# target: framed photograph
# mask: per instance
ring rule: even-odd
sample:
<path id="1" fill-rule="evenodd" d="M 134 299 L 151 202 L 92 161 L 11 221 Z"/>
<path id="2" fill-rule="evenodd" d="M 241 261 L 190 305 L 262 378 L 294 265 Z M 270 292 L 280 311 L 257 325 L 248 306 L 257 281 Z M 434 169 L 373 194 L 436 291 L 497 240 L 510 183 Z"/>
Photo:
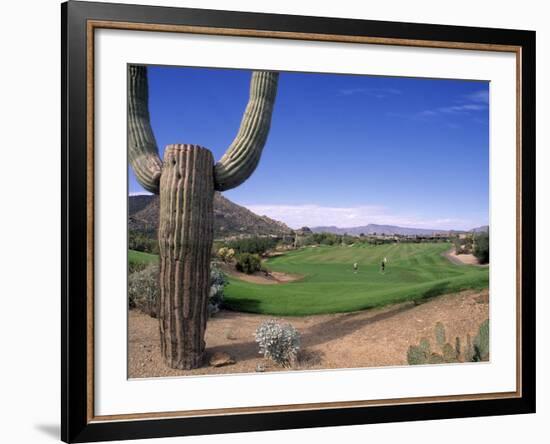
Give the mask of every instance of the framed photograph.
<path id="1" fill-rule="evenodd" d="M 535 412 L 535 32 L 526 31 L 68 1 L 62 5 L 62 440 L 82 442 L 527 413 Z"/>

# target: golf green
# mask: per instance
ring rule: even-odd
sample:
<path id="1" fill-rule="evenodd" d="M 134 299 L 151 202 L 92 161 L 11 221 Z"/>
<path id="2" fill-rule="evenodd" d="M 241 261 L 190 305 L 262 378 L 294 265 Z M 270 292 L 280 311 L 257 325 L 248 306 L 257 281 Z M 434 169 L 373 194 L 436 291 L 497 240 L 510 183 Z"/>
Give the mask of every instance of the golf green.
<path id="1" fill-rule="evenodd" d="M 411 300 L 417 301 L 439 295 L 469 289 L 481 289 L 489 286 L 489 269 L 485 267 L 452 264 L 442 253 L 450 249 L 450 243 L 398 243 L 380 245 L 328 246 L 308 247 L 269 259 L 265 265 L 270 270 L 300 275 L 304 277 L 297 281 L 272 285 L 265 285 L 246 282 L 232 277 L 225 291 L 225 305 L 234 310 L 283 316 L 297 316 L 354 311 Z M 380 264 L 386 257 L 386 266 L 383 273 Z M 359 266 L 356 273 L 353 267 L 355 262 Z"/>

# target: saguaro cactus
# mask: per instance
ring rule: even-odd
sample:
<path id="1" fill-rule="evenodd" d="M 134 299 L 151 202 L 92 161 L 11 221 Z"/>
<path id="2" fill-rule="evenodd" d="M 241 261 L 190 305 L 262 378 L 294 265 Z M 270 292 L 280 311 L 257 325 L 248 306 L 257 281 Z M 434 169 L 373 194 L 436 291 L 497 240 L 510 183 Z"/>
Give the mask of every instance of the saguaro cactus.
<path id="1" fill-rule="evenodd" d="M 164 152 L 164 163 L 160 160 L 149 117 L 147 67 L 130 65 L 128 75 L 128 149 L 130 162 L 138 180 L 145 189 L 160 196 L 159 246 L 160 262 L 160 298 L 158 310 L 162 356 L 169 367 L 180 369 L 189 369 L 199 367 L 203 361 L 205 349 L 204 335 L 206 327 L 210 272 L 210 257 L 213 234 L 213 199 L 215 190 L 224 191 L 240 185 L 252 174 L 258 164 L 270 127 L 271 117 L 277 89 L 278 73 L 268 72 L 254 72 L 251 79 L 249 100 L 237 136 L 220 161 L 214 165 L 212 153 L 208 149 L 195 145 L 170 144 Z"/>

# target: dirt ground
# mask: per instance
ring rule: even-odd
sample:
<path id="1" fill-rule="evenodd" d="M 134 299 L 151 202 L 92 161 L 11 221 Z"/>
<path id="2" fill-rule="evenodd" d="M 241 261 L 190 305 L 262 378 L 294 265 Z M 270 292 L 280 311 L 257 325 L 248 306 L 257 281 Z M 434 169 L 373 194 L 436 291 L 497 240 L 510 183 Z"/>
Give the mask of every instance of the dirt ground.
<path id="1" fill-rule="evenodd" d="M 301 350 L 294 370 L 371 367 L 395 365 L 405 365 L 408 346 L 417 344 L 424 337 L 428 338 L 435 349 L 434 326 L 438 321 L 444 324 L 449 342 L 454 343 L 454 338 L 458 336 L 465 345 L 467 333 L 473 338 L 482 322 L 489 317 L 489 298 L 488 289 L 481 292 L 467 291 L 438 297 L 421 304 L 407 303 L 358 312 L 339 314 L 278 318 L 291 323 L 301 333 Z M 129 314 L 129 378 L 238 373 L 285 370 L 263 359 L 258 353 L 258 346 L 254 339 L 254 333 L 260 322 L 274 318 L 269 316 L 226 311 L 221 311 L 209 320 L 206 333 L 207 358 L 203 367 L 188 371 L 173 370 L 163 364 L 160 353 L 158 321 L 132 309 Z M 226 352 L 235 360 L 234 364 L 221 367 L 210 367 L 207 360 L 216 352 Z"/>
<path id="2" fill-rule="evenodd" d="M 479 264 L 478 259 L 472 254 L 463 254 L 457 255 L 455 250 L 453 249 L 443 254 L 446 258 L 452 262 L 457 265 L 475 265 L 481 267 L 488 267 L 490 264 Z"/>
<path id="3" fill-rule="evenodd" d="M 260 271 L 250 274 L 237 271 L 233 263 L 219 263 L 218 267 L 225 273 L 240 280 L 247 282 L 264 285 L 269 285 L 292 282 L 304 278 L 300 275 L 271 271 L 267 273 Z"/>

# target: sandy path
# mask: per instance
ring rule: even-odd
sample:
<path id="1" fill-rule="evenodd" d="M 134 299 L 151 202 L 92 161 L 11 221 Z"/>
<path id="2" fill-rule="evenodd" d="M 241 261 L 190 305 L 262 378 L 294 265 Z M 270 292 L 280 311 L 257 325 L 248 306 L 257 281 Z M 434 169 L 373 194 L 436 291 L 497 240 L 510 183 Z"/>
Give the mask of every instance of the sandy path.
<path id="1" fill-rule="evenodd" d="M 473 265 L 481 267 L 488 267 L 490 264 L 479 264 L 477 258 L 472 254 L 463 254 L 457 255 L 455 250 L 451 248 L 451 250 L 444 253 L 443 252 L 443 256 L 453 263 L 457 265 Z"/>
<path id="2" fill-rule="evenodd" d="M 420 305 L 409 303 L 352 313 L 284 318 L 298 329 L 302 338 L 302 352 L 296 369 L 311 369 L 368 367 L 406 364 L 406 353 L 409 346 L 418 343 L 422 337 L 427 337 L 435 345 L 433 328 L 438 321 L 443 323 L 446 329 L 448 341 L 453 341 L 456 336 L 461 337 L 463 345 L 467 334 L 474 338 L 480 325 L 489 315 L 488 289 L 481 292 L 469 291 L 441 296 Z M 258 353 L 258 348 L 254 340 L 254 332 L 259 323 L 272 317 L 268 316 L 227 311 L 222 311 L 209 320 L 206 335 L 207 355 L 220 351 L 229 353 L 237 362 L 233 365 L 216 368 L 206 366 L 190 371 L 180 371 L 168 368 L 162 363 L 159 347 L 158 321 L 133 309 L 129 314 L 129 378 L 146 377 L 254 372 L 258 364 L 265 366 L 266 372 L 281 369 L 266 362 Z"/>
<path id="3" fill-rule="evenodd" d="M 221 263 L 217 265 L 223 272 L 242 281 L 263 285 L 271 285 L 297 281 L 303 279 L 303 276 L 299 275 L 270 271 L 267 275 L 263 272 L 257 272 L 253 274 L 248 274 L 240 272 L 235 269 L 234 264 Z"/>

